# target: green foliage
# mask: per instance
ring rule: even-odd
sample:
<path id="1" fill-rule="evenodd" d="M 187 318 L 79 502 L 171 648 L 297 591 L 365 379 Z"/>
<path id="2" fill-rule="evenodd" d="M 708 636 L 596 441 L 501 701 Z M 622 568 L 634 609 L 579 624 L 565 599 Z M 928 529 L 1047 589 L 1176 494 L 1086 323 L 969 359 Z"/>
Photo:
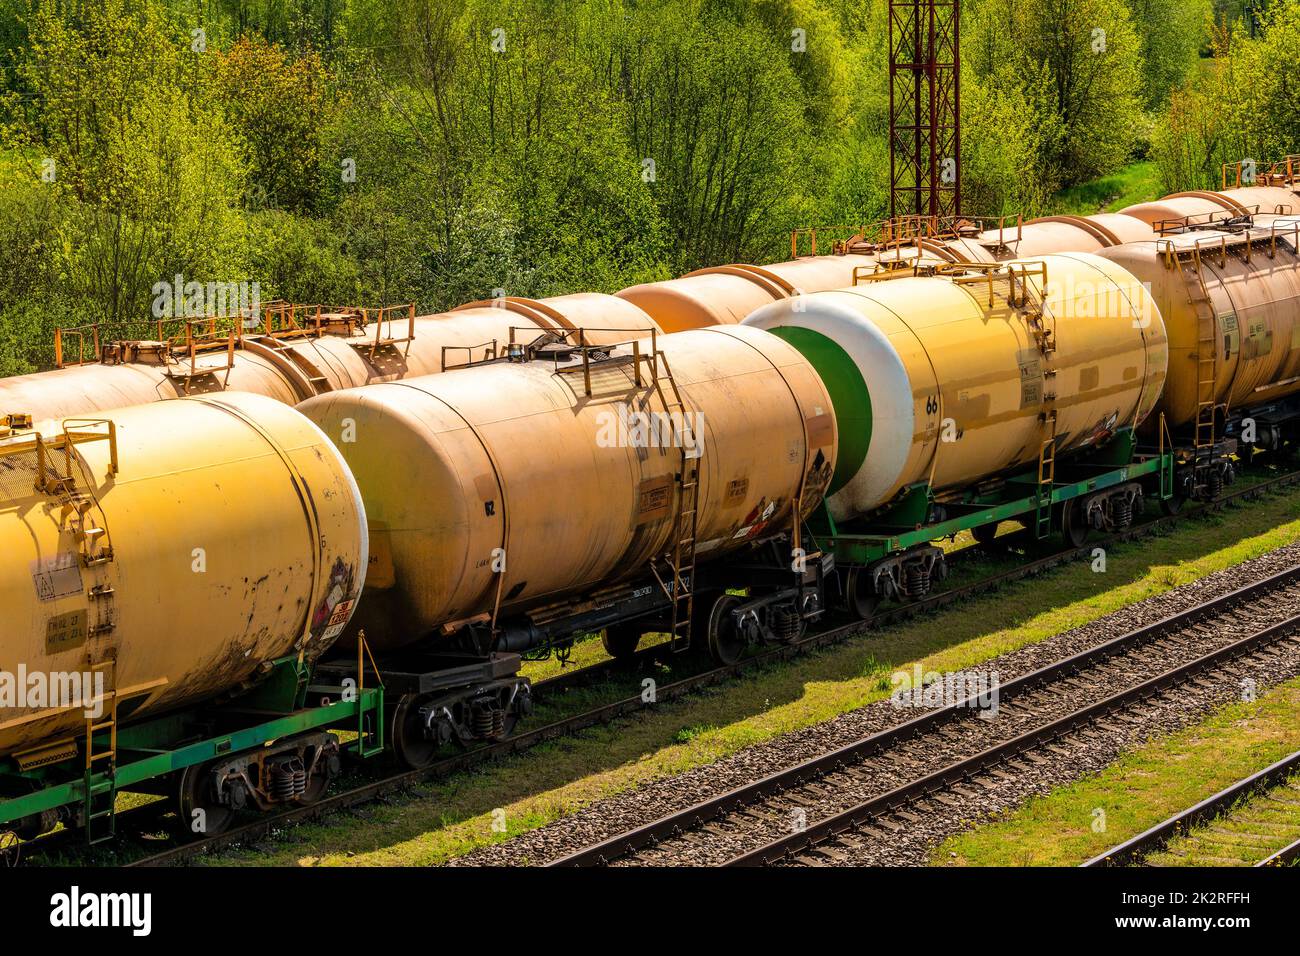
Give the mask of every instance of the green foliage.
<path id="1" fill-rule="evenodd" d="M 93 315 L 113 322 L 146 315 L 153 282 L 175 273 L 226 275 L 236 268 L 239 222 L 235 207 L 242 173 L 201 78 L 195 79 L 195 59 L 176 44 L 157 8 L 124 0 L 88 0 L 74 18 L 52 3 L 41 6 L 31 21 L 31 52 L 19 70 L 39 107 L 38 118 L 27 130 L 41 164 L 33 170 L 61 214 L 46 224 L 60 293 L 86 302 Z"/>
<path id="2" fill-rule="evenodd" d="M 1128 0 L 1133 23 L 1141 42 L 1141 53 L 1146 75 L 1145 100 L 1147 108 L 1158 109 L 1166 105 L 1173 90 L 1181 86 L 1190 78 L 1197 67 L 1206 24 L 1213 15 L 1211 0 Z"/>
<path id="3" fill-rule="evenodd" d="M 1101 212 L 1117 212 L 1129 206 L 1153 200 L 1161 195 L 1159 170 L 1152 161 L 1138 161 L 1115 173 L 1066 189 L 1053 196 L 1046 209 L 1053 214 L 1091 215 Z"/>
<path id="4" fill-rule="evenodd" d="M 968 210 L 990 216 L 1042 209 L 1059 181 L 1059 174 L 1047 158 L 1056 154 L 1065 135 L 1064 123 L 1050 106 L 1050 95 L 1045 75 L 1014 80 L 1003 71 L 1001 78 L 970 76 L 964 88 L 965 145 L 963 149 L 964 203 Z"/>
<path id="5" fill-rule="evenodd" d="M 56 325 L 144 319 L 158 280 L 257 281 L 263 298 L 377 305 L 414 301 L 423 312 L 444 309 L 495 293 L 536 296 L 618 288 L 722 262 L 784 259 L 792 227 L 820 224 L 863 224 L 888 215 L 888 0 L 845 5 L 826 0 L 212 0 L 0 0 L 0 314 L 0 374 L 47 364 L 49 330 Z M 1236 113 L 1209 109 L 1211 128 L 1191 137 L 1193 94 L 1178 88 L 1191 80 L 1207 0 L 967 0 L 963 25 L 963 177 L 967 212 L 1035 214 L 1058 187 L 1115 172 L 1153 136 L 1157 166 L 1204 170 L 1241 147 L 1227 136 Z M 1259 109 L 1254 149 L 1290 141 L 1296 119 L 1287 81 L 1296 59 L 1287 19 L 1277 14 L 1276 45 L 1251 55 L 1250 70 L 1275 70 L 1264 106 L 1235 90 L 1232 109 Z M 1173 123 L 1151 118 L 1168 101 Z M 1094 50 L 1097 28 L 1105 30 L 1105 50 Z M 1243 72 L 1235 47 L 1225 66 Z"/>
<path id="6" fill-rule="evenodd" d="M 1220 188 L 1223 165 L 1252 159 L 1261 173 L 1268 162 L 1296 152 L 1300 136 L 1300 0 L 1278 0 L 1260 15 L 1260 31 L 1251 39 L 1240 22 L 1223 24 L 1216 34 L 1213 50 L 1215 57 L 1193 82 L 1172 94 L 1168 116 L 1153 136 L 1152 155 L 1160 168 L 1162 185 L 1169 190 Z"/>
<path id="7" fill-rule="evenodd" d="M 1040 159 L 1049 174 L 1067 186 L 1116 169 L 1128 159 L 1137 144 L 1145 85 L 1141 45 L 1123 0 L 986 0 L 973 13 L 973 37 L 967 45 L 967 56 L 981 79 L 991 78 L 1000 88 L 1018 88 L 1042 127 L 1041 145 L 1045 150 Z"/>
<path id="8" fill-rule="evenodd" d="M 294 210 L 310 210 L 316 203 L 321 132 L 329 120 L 325 70 L 318 54 L 310 52 L 294 57 L 260 39 L 240 39 L 227 51 L 214 53 L 209 59 L 215 86 L 215 99 L 246 150 L 253 183 L 257 183 L 259 203 Z"/>
<path id="9" fill-rule="evenodd" d="M 772 39 L 727 20 L 679 8 L 675 17 L 657 16 L 639 21 L 639 29 L 625 31 L 614 63 L 622 98 L 627 105 L 634 154 L 654 163 L 653 194 L 675 238 L 669 257 L 675 272 L 694 264 L 763 256 L 801 213 L 800 203 L 818 158 L 801 104 L 800 82 Z"/>

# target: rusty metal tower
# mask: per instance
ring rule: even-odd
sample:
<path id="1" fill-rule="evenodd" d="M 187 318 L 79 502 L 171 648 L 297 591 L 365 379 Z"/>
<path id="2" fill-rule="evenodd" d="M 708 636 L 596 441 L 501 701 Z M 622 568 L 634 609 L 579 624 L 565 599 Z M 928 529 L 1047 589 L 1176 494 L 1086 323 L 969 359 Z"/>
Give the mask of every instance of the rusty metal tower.
<path id="1" fill-rule="evenodd" d="M 961 211 L 961 177 L 959 115 L 959 0 L 890 0 L 890 111 L 891 217 L 911 216 L 954 217 Z"/>

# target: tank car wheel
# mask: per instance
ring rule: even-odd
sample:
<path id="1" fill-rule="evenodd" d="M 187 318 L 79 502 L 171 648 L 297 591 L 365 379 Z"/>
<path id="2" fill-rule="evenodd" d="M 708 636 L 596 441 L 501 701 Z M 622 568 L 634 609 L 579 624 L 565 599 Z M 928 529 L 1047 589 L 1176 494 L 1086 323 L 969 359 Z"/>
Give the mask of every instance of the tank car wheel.
<path id="1" fill-rule="evenodd" d="M 421 769 L 431 764 L 444 744 L 451 740 L 429 739 L 425 734 L 424 719 L 420 713 L 421 699 L 419 695 L 407 694 L 400 699 L 394 711 L 390 727 L 393 751 L 402 764 L 413 769 Z"/>
<path id="2" fill-rule="evenodd" d="M 1083 546 L 1087 539 L 1090 530 L 1080 500 L 1077 499 L 1068 503 L 1064 507 L 1062 522 L 1063 526 L 1063 536 L 1066 544 L 1072 548 L 1079 548 Z"/>
<path id="3" fill-rule="evenodd" d="M 856 619 L 866 621 L 873 617 L 882 598 L 876 593 L 871 574 L 866 567 L 857 566 L 850 568 L 845 583 L 847 608 Z"/>
<path id="4" fill-rule="evenodd" d="M 714 660 L 723 665 L 735 664 L 742 656 L 746 643 L 744 637 L 732 623 L 729 612 L 741 603 L 740 598 L 734 595 L 722 594 L 714 604 L 710 612 L 707 629 L 708 649 Z"/>
<path id="5" fill-rule="evenodd" d="M 341 769 L 339 757 L 335 754 L 333 757 L 323 756 L 318 760 L 314 769 L 307 781 L 305 791 L 298 797 L 298 802 L 302 805 L 314 804 L 323 797 L 335 779 Z"/>
<path id="6" fill-rule="evenodd" d="M 632 657 L 636 651 L 642 636 L 641 626 L 617 625 L 612 625 L 605 629 L 602 635 L 602 643 L 607 653 L 612 657 L 618 659 L 626 659 Z"/>
<path id="7" fill-rule="evenodd" d="M 191 838 L 198 839 L 222 833 L 229 827 L 235 816 L 235 810 L 219 803 L 212 791 L 209 771 L 212 763 L 190 766 L 181 772 L 177 795 L 177 810 L 182 833 Z"/>
<path id="8" fill-rule="evenodd" d="M 0 867 L 16 867 L 20 861 L 22 845 L 17 834 L 12 831 L 0 831 Z"/>

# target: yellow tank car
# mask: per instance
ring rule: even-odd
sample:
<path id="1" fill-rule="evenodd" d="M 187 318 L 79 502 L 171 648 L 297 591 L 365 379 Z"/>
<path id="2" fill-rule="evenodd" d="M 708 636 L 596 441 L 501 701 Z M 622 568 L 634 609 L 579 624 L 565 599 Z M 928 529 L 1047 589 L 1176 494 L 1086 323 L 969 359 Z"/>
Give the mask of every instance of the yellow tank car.
<path id="1" fill-rule="evenodd" d="M 357 477 L 370 521 L 372 563 L 358 624 L 379 654 L 483 615 L 499 620 L 637 577 L 670 548 L 684 493 L 690 496 L 693 549 L 702 563 L 760 540 L 816 507 L 835 462 L 836 434 L 829 397 L 811 366 L 794 348 L 760 330 L 731 326 L 657 337 L 658 356 L 648 346 L 637 359 L 624 347 L 603 361 L 566 345 L 532 361 L 496 363 L 467 371 L 332 393 L 304 403 L 300 409 L 334 439 Z M 698 483 L 678 476 L 698 470 Z"/>
<path id="2" fill-rule="evenodd" d="M 246 687 L 266 674 L 273 660 L 293 656 L 313 661 L 331 645 L 347 623 L 364 584 L 368 539 L 360 495 L 341 456 L 313 424 L 288 406 L 267 397 L 233 394 L 116 409 L 84 419 L 47 423 L 13 432 L 0 445 L 0 674 L 38 676 L 47 693 L 4 700 L 0 712 L 0 756 L 14 755 L 22 766 L 61 753 L 66 741 L 85 732 L 86 711 L 116 706 L 119 720 L 136 718 Z M 63 678 L 80 680 L 85 693 L 70 701 L 53 692 Z"/>
<path id="3" fill-rule="evenodd" d="M 746 324 L 770 330 L 802 351 L 818 370 L 831 393 L 840 434 L 840 454 L 827 505 L 836 521 L 867 514 L 891 502 L 908 486 L 926 482 L 938 497 L 1035 461 L 1046 441 L 1062 456 L 1103 442 L 1119 428 L 1136 426 L 1150 413 L 1164 384 L 1167 361 L 1166 337 L 1160 314 L 1138 281 L 1110 261 L 1084 253 L 1049 256 L 980 269 L 954 266 L 949 274 L 878 281 L 776 304 L 753 315 Z"/>

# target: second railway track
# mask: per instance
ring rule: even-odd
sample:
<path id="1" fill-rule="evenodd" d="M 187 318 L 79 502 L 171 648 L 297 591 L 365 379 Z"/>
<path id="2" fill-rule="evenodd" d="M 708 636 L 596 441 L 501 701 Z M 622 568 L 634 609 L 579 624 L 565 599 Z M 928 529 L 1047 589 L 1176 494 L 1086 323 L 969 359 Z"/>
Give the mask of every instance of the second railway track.
<path id="1" fill-rule="evenodd" d="M 1253 862 L 1255 866 L 1286 865 L 1300 860 L 1300 750 L 1285 757 L 1084 863 L 1084 867 L 1120 866 L 1146 863 L 1150 855 L 1168 846 L 1171 841 L 1232 812 L 1237 804 L 1256 797 L 1275 800 L 1288 812 L 1283 819 L 1256 820 L 1254 831 L 1246 834 L 1273 847 L 1282 841 L 1285 845 Z M 1236 862 L 1241 862 L 1241 851 L 1259 852 L 1259 842 L 1252 846 L 1235 846 Z M 1226 865 L 1228 860 L 1220 858 L 1215 861 L 1217 865 Z"/>
<path id="2" fill-rule="evenodd" d="M 1014 679 L 998 688 L 996 719 L 982 721 L 977 699 L 965 698 L 815 758 L 797 764 L 552 861 L 553 865 L 640 864 L 758 865 L 789 861 L 819 864 L 851 861 L 861 845 L 918 825 L 933 811 L 978 797 L 1003 779 L 1033 773 L 1045 753 L 1065 754 L 1112 721 L 1127 721 L 1134 709 L 1167 707 L 1166 693 L 1215 673 L 1224 676 L 1296 644 L 1300 630 L 1300 568 L 1293 568 Z"/>

